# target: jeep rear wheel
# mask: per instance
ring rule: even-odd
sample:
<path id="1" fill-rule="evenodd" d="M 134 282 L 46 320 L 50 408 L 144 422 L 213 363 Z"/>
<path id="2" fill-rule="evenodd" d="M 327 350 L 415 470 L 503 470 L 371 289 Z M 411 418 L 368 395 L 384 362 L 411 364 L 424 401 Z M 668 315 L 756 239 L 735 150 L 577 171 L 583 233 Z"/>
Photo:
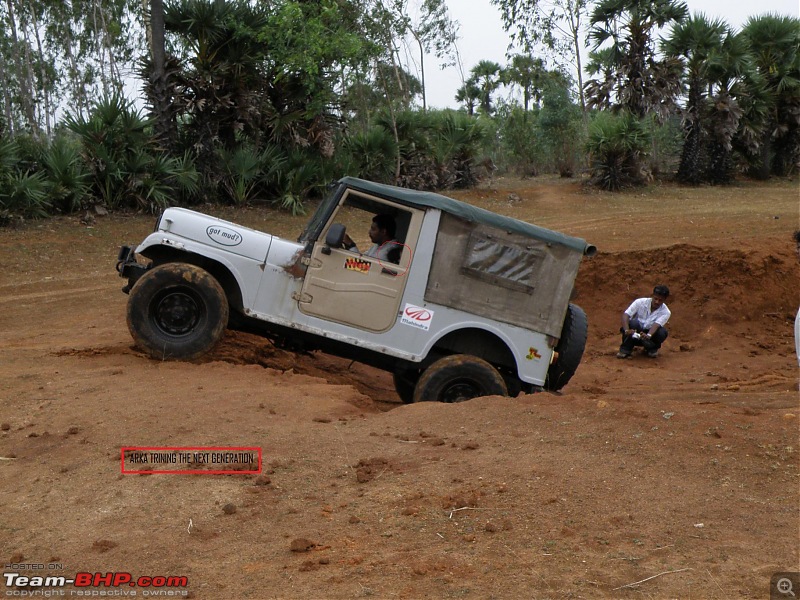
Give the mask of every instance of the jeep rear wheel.
<path id="1" fill-rule="evenodd" d="M 585 349 L 588 331 L 588 322 L 585 312 L 577 305 L 569 304 L 567 312 L 562 329 L 561 336 L 555 350 L 558 354 L 556 361 L 549 368 L 545 388 L 550 391 L 557 391 L 564 387 L 572 377 L 577 369 Z"/>
<path id="2" fill-rule="evenodd" d="M 393 372 L 393 381 L 395 389 L 402 402 L 406 404 L 414 402 L 414 393 L 415 387 L 419 379 L 419 371 L 410 371 Z"/>
<path id="3" fill-rule="evenodd" d="M 506 384 L 501 374 L 490 364 L 484 360 L 470 355 L 458 354 L 445 357 L 435 362 L 423 372 L 415 387 L 413 397 L 413 402 L 434 401 L 451 403 L 464 401 L 476 397 L 492 395 L 508 395 Z"/>
<path id="4" fill-rule="evenodd" d="M 149 270 L 139 279 L 131 290 L 127 310 L 127 324 L 137 346 L 153 358 L 162 359 L 193 359 L 205 354 L 215 346 L 221 338 L 228 323 L 229 309 L 225 292 L 215 278 L 206 271 L 193 265 L 181 263 L 168 263 Z"/>

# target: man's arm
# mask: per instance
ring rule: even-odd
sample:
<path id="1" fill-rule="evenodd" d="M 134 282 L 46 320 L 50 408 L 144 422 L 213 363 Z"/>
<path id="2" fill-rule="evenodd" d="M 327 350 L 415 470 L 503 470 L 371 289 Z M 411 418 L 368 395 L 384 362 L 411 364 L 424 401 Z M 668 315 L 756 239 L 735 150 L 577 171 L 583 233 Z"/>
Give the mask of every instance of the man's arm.
<path id="1" fill-rule="evenodd" d="M 651 327 L 647 333 L 643 334 L 643 336 L 646 339 L 651 337 L 657 332 L 660 327 L 659 323 L 654 323 Z"/>
<path id="2" fill-rule="evenodd" d="M 634 301 L 622 314 L 622 330 L 625 335 L 630 335 L 635 332 L 630 327 L 630 320 L 632 316 L 636 314 L 638 301 Z"/>
<path id="3" fill-rule="evenodd" d="M 633 332 L 630 328 L 630 318 L 627 312 L 622 312 L 622 328 L 625 335 L 629 335 Z"/>
<path id="4" fill-rule="evenodd" d="M 355 252 L 359 252 L 357 246 L 350 236 L 345 232 L 342 243 L 344 249 Z"/>

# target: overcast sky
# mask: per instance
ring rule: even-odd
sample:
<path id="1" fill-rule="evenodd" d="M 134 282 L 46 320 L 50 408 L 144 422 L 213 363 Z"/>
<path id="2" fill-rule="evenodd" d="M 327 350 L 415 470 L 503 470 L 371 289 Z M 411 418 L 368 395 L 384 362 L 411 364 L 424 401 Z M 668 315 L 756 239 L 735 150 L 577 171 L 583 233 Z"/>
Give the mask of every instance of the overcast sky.
<path id="1" fill-rule="evenodd" d="M 466 77 L 471 68 L 481 60 L 492 60 L 502 65 L 506 64 L 506 52 L 509 41 L 508 36 L 503 30 L 499 10 L 487 0 L 446 0 L 452 18 L 460 23 L 458 47 Z M 740 0 L 688 0 L 687 4 L 691 13 L 702 12 L 708 16 L 722 18 L 735 28 L 741 27 L 750 16 L 771 12 L 783 15 L 800 16 L 799 0 L 760 0 L 751 3 Z M 426 83 L 428 106 L 433 107 L 457 107 L 454 97 L 457 90 L 461 85 L 461 77 L 457 68 L 439 69 L 437 59 L 432 56 L 426 58 Z"/>

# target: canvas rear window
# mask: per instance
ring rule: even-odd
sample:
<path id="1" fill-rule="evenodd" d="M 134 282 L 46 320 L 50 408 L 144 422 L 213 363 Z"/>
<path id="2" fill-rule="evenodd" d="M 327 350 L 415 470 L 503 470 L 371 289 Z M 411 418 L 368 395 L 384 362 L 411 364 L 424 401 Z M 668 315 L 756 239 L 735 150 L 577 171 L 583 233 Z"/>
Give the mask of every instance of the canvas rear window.
<path id="1" fill-rule="evenodd" d="M 470 236 L 461 270 L 465 275 L 503 287 L 533 294 L 538 271 L 544 259 L 544 253 L 531 247 L 509 244 L 507 240 L 500 241 L 494 236 L 484 232 L 474 231 Z"/>

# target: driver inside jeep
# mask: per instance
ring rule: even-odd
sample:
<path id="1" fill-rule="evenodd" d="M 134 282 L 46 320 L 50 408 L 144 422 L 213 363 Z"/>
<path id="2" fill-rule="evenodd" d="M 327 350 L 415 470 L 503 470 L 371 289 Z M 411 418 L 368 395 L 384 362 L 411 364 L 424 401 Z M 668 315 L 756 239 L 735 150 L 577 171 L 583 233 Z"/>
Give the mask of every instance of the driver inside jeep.
<path id="1" fill-rule="evenodd" d="M 373 217 L 368 234 L 373 244 L 363 255 L 392 263 L 399 264 L 402 252 L 402 245 L 395 240 L 396 227 L 396 223 L 393 217 L 387 214 L 378 214 Z M 343 240 L 343 245 L 344 249 L 355 252 L 360 252 L 353 240 L 345 233 Z"/>

